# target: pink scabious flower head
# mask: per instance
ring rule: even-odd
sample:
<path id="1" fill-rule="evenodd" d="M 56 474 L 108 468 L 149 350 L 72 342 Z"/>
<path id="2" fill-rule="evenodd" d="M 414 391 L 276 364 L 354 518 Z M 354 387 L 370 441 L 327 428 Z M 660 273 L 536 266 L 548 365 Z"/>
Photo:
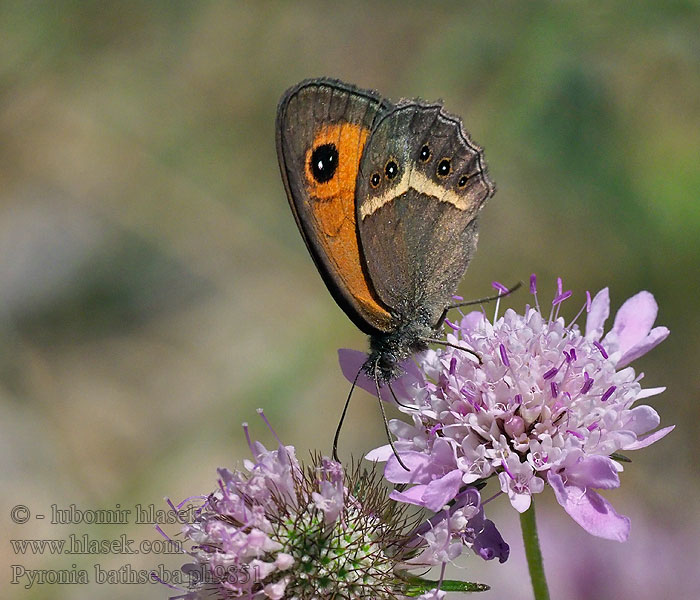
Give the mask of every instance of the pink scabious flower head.
<path id="1" fill-rule="evenodd" d="M 648 434 L 660 424 L 659 415 L 649 406 L 636 404 L 639 400 L 661 393 L 665 388 L 642 389 L 639 376 L 629 364 L 668 337 L 667 327 L 653 327 L 658 307 L 651 293 L 642 291 L 625 302 L 616 315 L 611 331 L 603 335 L 610 304 L 607 287 L 591 299 L 589 293 L 579 314 L 568 324 L 559 314 L 561 306 L 571 295 L 558 279 L 557 292 L 547 312 L 540 309 L 534 274 L 529 283 L 535 306 L 527 306 L 521 315 L 510 308 L 491 322 L 480 311 L 464 315 L 458 323 L 446 322 L 453 331 L 447 335 L 447 343 L 468 348 L 480 357 L 453 347 L 423 352 L 414 363 L 403 364 L 406 372 L 393 386 L 400 404 L 399 409 L 411 417 L 412 423 L 393 421 L 390 428 L 397 438 L 395 445 L 402 460 L 412 470 L 404 471 L 386 446 L 369 453 L 368 459 L 387 460 L 385 475 L 390 482 L 413 485 L 391 496 L 399 500 L 433 508 L 454 498 L 467 486 L 496 475 L 502 491 L 519 513 L 529 509 L 532 495 L 541 492 L 548 483 L 566 512 L 590 534 L 623 542 L 628 536 L 630 523 L 594 490 L 618 487 L 623 457 L 617 453 L 649 446 L 674 429 L 670 426 Z M 341 351 L 341 365 L 347 378 L 354 378 L 360 357 L 350 351 Z M 584 311 L 588 313 L 584 332 L 575 323 Z M 359 381 L 360 386 L 372 391 L 371 382 Z"/>
<path id="2" fill-rule="evenodd" d="M 244 461 L 245 470 L 219 469 L 218 490 L 207 497 L 193 523 L 184 525 L 183 534 L 189 545 L 187 553 L 193 560 L 182 568 L 192 585 L 177 598 L 188 600 L 244 598 L 264 600 L 335 598 L 404 600 L 410 597 L 426 600 L 444 598 L 444 593 L 434 583 L 411 574 L 411 568 L 424 570 L 458 554 L 461 538 L 444 527 L 429 523 L 421 526 L 405 505 L 389 500 L 383 480 L 373 471 L 356 466 L 347 470 L 338 462 L 317 455 L 306 468 L 299 464 L 293 447 L 280 444 L 270 451 L 257 441 L 251 440 L 245 423 L 244 428 L 254 460 Z M 461 503 L 461 513 L 478 512 L 478 497 Z M 480 590 L 488 588 L 479 584 L 464 584 Z M 453 510 L 452 519 L 459 519 L 459 510 Z"/>

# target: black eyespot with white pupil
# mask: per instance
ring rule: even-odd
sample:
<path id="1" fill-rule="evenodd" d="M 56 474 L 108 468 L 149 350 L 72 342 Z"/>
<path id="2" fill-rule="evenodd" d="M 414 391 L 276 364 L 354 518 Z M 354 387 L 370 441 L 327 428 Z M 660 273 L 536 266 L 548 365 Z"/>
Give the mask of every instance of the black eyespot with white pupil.
<path id="1" fill-rule="evenodd" d="M 392 158 L 386 163 L 385 170 L 386 177 L 390 180 L 394 179 L 398 174 L 399 169 L 397 164 Z"/>
<path id="2" fill-rule="evenodd" d="M 426 162 L 430 159 L 431 155 L 430 149 L 428 145 L 424 145 L 421 149 L 419 156 L 419 157 L 421 161 Z"/>
<path id="3" fill-rule="evenodd" d="M 445 177 L 450 174 L 451 168 L 451 163 L 449 158 L 443 158 L 439 163 L 437 167 L 437 175 L 441 177 Z"/>
<path id="4" fill-rule="evenodd" d="M 458 183 L 458 187 L 462 188 L 466 186 L 468 179 L 469 179 L 467 175 L 462 175 L 459 180 Z"/>
<path id="5" fill-rule="evenodd" d="M 318 146 L 314 149 L 310 161 L 311 172 L 315 180 L 319 183 L 326 183 L 332 179 L 338 167 L 338 150 L 334 144 L 329 143 Z"/>
<path id="6" fill-rule="evenodd" d="M 381 181 L 381 177 L 379 173 L 377 172 L 376 172 L 371 175 L 370 180 L 370 185 L 374 188 L 378 187 L 378 186 Z"/>

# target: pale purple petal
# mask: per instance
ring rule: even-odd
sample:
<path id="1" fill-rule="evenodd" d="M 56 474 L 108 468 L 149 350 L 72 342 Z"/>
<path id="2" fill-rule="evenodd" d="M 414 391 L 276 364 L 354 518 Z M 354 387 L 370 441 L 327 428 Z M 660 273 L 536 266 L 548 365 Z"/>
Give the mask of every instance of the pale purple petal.
<path id="1" fill-rule="evenodd" d="M 675 428 L 675 424 L 661 429 L 641 439 L 639 439 L 635 442 L 622 447 L 623 450 L 635 450 L 643 448 L 650 445 L 663 438 Z"/>
<path id="2" fill-rule="evenodd" d="M 393 500 L 416 505 L 423 506 L 423 495 L 427 487 L 425 484 L 418 484 L 402 492 L 396 490 L 392 491 L 389 497 Z"/>
<path id="3" fill-rule="evenodd" d="M 389 444 L 385 445 L 377 448 L 369 452 L 365 455 L 365 459 L 376 462 L 384 462 L 388 460 L 393 454 L 393 450 Z"/>
<path id="4" fill-rule="evenodd" d="M 602 337 L 604 324 L 608 317 L 610 310 L 609 289 L 606 287 L 599 291 L 591 302 L 591 307 L 587 316 L 585 337 L 589 339 L 598 340 Z"/>
<path id="5" fill-rule="evenodd" d="M 513 480 L 508 473 L 504 472 L 498 474 L 499 481 L 502 492 L 507 493 L 512 506 L 521 514 L 530 508 L 532 498 L 529 490 L 517 491 L 513 484 Z"/>
<path id="6" fill-rule="evenodd" d="M 288 569 L 292 567 L 295 561 L 294 557 L 287 553 L 279 552 L 275 559 L 275 565 L 279 570 L 283 571 Z"/>
<path id="7" fill-rule="evenodd" d="M 665 391 L 667 387 L 658 387 L 654 388 L 650 388 L 642 389 L 635 399 L 639 400 L 654 396 L 659 394 Z"/>
<path id="8" fill-rule="evenodd" d="M 456 467 L 455 451 L 452 445 L 444 438 L 438 438 L 433 445 L 431 456 L 433 462 L 437 465 L 441 466 L 444 472 L 450 471 Z"/>
<path id="9" fill-rule="evenodd" d="M 467 331 L 474 330 L 485 318 L 485 314 L 481 311 L 471 311 L 464 316 L 460 322 L 460 325 L 463 330 Z"/>
<path id="10" fill-rule="evenodd" d="M 617 430 L 614 435 L 615 443 L 615 447 L 619 449 L 623 449 L 628 447 L 631 444 L 635 443 L 638 437 L 635 433 L 629 430 Z"/>
<path id="11" fill-rule="evenodd" d="M 360 372 L 368 357 L 365 353 L 359 351 L 348 349 L 338 349 L 339 362 L 343 375 L 352 383 L 357 376 L 356 385 L 375 396 L 377 395 L 375 382 L 367 376 L 365 372 Z"/>
<path id="12" fill-rule="evenodd" d="M 587 488 L 610 489 L 619 487 L 620 483 L 618 474 L 614 462 L 608 456 L 592 455 L 581 459 L 572 465 L 566 467 L 564 471 L 568 484 Z"/>
<path id="13" fill-rule="evenodd" d="M 617 363 L 617 368 L 622 368 L 648 352 L 668 337 L 670 332 L 668 328 L 661 326 L 652 329 L 646 337 L 640 342 L 636 344 L 623 353 Z"/>
<path id="14" fill-rule="evenodd" d="M 614 335 L 618 342 L 618 349 L 623 355 L 644 339 L 651 330 L 657 315 L 658 307 L 653 295 L 647 291 L 641 291 L 627 300 L 616 314 L 613 327 L 610 333 Z"/>
<path id="15" fill-rule="evenodd" d="M 603 538 L 622 542 L 628 539 L 630 528 L 630 520 L 626 517 L 618 514 L 614 509 L 602 496 L 591 490 L 572 485 L 565 485 L 561 476 L 550 471 L 548 475 L 548 480 L 554 491 L 557 501 L 574 520 L 590 534 Z"/>
<path id="16" fill-rule="evenodd" d="M 409 470 L 404 469 L 399 463 L 395 455 L 390 456 L 385 467 L 384 475 L 391 483 L 428 483 L 434 479 L 434 477 L 442 474 L 444 470 L 440 467 L 435 465 L 430 455 L 421 452 L 413 451 L 400 452 L 401 460 Z"/>
<path id="17" fill-rule="evenodd" d="M 423 484 L 417 485 L 403 492 L 394 491 L 390 494 L 390 498 L 401 502 L 405 502 L 425 507 L 433 511 L 438 511 L 442 509 L 445 504 L 454 498 L 457 494 L 461 485 L 461 473 L 458 469 L 440 478 L 433 480 L 428 485 Z"/>
<path id="18" fill-rule="evenodd" d="M 462 484 L 462 475 L 460 470 L 456 469 L 440 478 L 435 480 L 428 484 L 423 496 L 423 505 L 430 510 L 437 511 L 441 509 L 448 501 L 452 500 L 459 491 Z"/>
<path id="19" fill-rule="evenodd" d="M 652 407 L 645 405 L 641 405 L 628 411 L 626 416 L 628 420 L 624 421 L 624 427 L 639 435 L 646 433 L 657 427 L 660 423 L 660 418 L 658 414 Z"/>
<path id="20" fill-rule="evenodd" d="M 266 596 L 272 600 L 281 600 L 284 596 L 285 591 L 287 583 L 287 579 L 285 578 L 275 583 L 268 584 L 264 586 L 264 592 Z"/>
<path id="21" fill-rule="evenodd" d="M 474 488 L 470 487 L 455 495 L 454 502 L 450 507 L 449 511 L 450 517 L 455 511 L 469 505 L 479 508 L 478 512 L 468 523 L 468 527 L 479 530 L 483 527 L 484 517 L 483 509 L 480 505 L 480 493 Z M 429 519 L 425 521 L 415 529 L 411 535 L 411 539 L 407 545 L 412 546 L 419 542 L 423 535 L 435 527 L 439 523 L 445 519 L 446 515 L 444 511 L 440 511 Z M 423 490 L 428 486 L 416 486 Z"/>

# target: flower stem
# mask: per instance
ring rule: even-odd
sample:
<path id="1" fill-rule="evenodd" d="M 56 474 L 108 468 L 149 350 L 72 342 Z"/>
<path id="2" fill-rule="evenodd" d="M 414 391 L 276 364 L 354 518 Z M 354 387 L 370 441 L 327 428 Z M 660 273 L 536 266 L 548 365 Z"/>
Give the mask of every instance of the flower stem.
<path id="1" fill-rule="evenodd" d="M 549 594 L 537 532 L 534 501 L 528 510 L 520 514 L 520 520 L 524 544 L 535 600 L 549 600 Z"/>

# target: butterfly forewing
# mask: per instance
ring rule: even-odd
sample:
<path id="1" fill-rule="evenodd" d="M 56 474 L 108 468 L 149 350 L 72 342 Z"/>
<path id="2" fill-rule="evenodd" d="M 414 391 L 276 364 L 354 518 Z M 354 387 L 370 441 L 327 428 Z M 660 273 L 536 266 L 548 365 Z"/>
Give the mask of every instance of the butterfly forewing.
<path id="1" fill-rule="evenodd" d="M 280 102 L 277 117 L 277 146 L 280 168 L 290 204 L 302 236 L 326 284 L 336 301 L 359 328 L 370 335 L 390 328 L 391 317 L 383 305 L 378 301 L 364 270 L 358 240 L 355 199 L 359 165 L 365 145 L 378 118 L 391 105 L 376 93 L 359 89 L 333 79 L 317 79 L 303 82 L 287 91 Z"/>

